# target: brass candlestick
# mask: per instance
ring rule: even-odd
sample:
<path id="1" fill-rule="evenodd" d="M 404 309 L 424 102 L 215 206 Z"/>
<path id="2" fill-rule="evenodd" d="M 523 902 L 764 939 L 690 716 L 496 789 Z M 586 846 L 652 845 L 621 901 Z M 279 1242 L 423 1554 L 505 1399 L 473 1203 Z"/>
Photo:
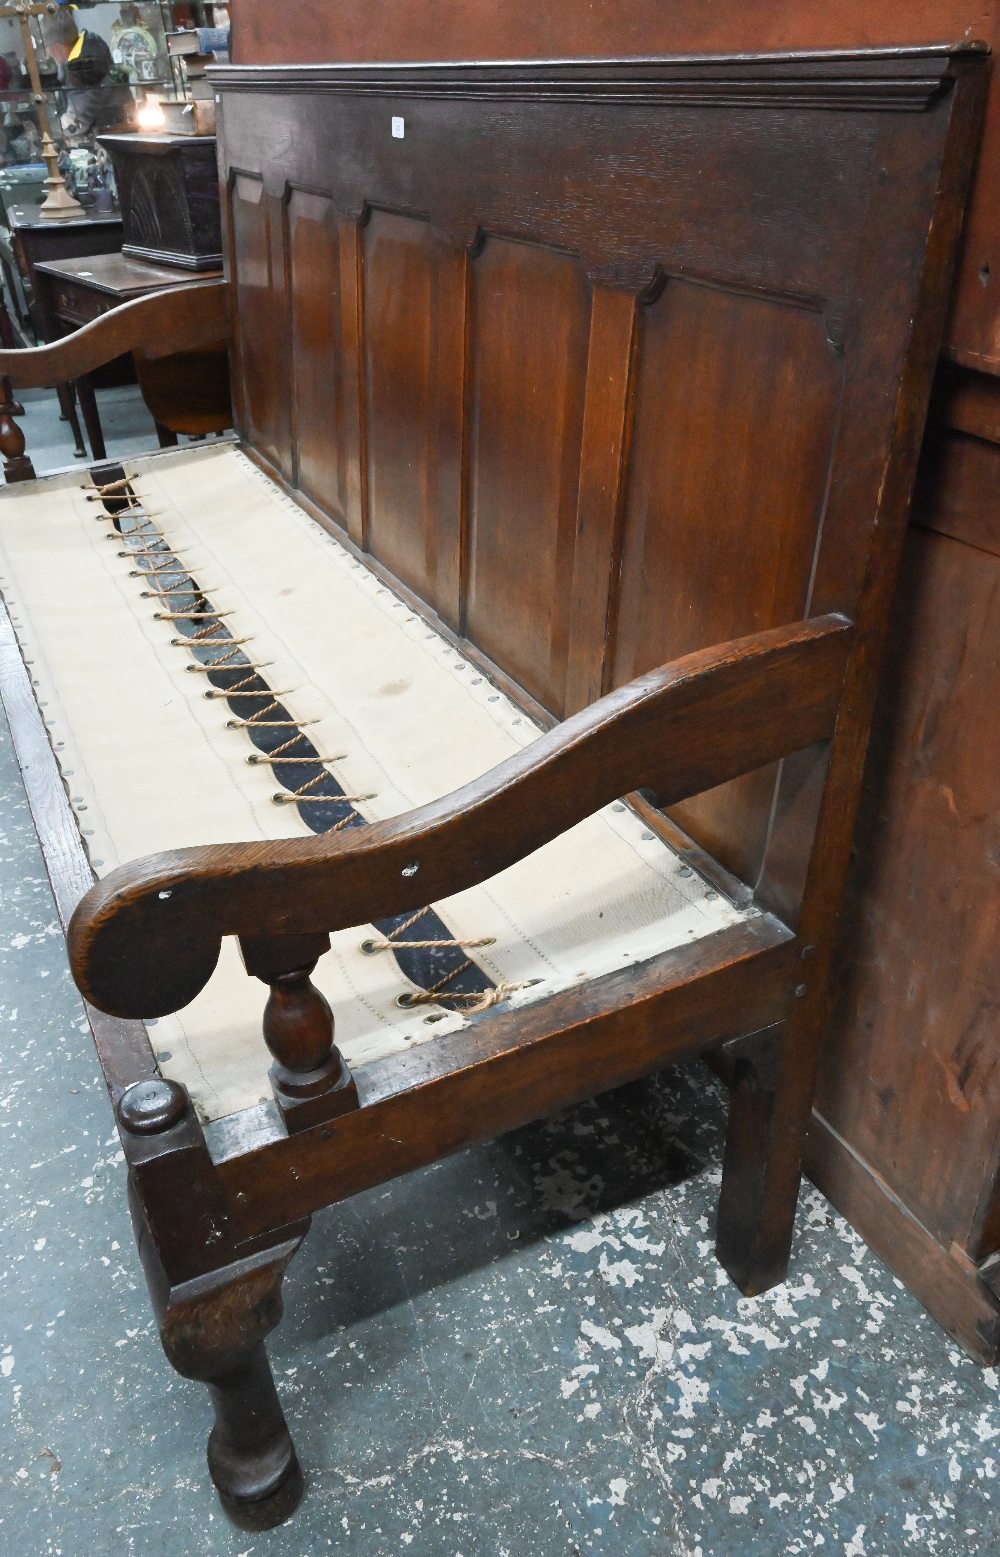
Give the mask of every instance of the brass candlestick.
<path id="1" fill-rule="evenodd" d="M 46 102 L 41 81 L 30 24 L 30 17 L 46 14 L 55 14 L 58 8 L 54 3 L 29 3 L 25 0 L 12 4 L 0 4 L 0 18 L 16 18 L 20 23 L 25 56 L 38 118 L 43 158 L 49 173 L 44 182 L 47 193 L 39 211 L 40 219 L 54 221 L 74 219 L 85 215 L 83 208 L 71 193 L 64 178 L 59 172 L 57 151 L 50 132 Z"/>

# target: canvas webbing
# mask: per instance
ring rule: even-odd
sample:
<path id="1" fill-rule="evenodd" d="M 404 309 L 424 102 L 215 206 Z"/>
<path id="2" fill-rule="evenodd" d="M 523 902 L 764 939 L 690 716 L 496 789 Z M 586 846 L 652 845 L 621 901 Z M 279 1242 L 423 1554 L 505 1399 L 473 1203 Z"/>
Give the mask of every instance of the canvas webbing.
<path id="1" fill-rule="evenodd" d="M 223 657 L 233 639 L 301 727 L 343 792 L 367 821 L 398 814 L 459 787 L 534 739 L 538 730 L 514 704 L 231 446 L 208 446 L 126 464 L 131 487 L 180 566 L 156 587 L 197 579 L 224 627 L 214 652 Z M 254 750 L 225 698 L 211 698 L 168 608 L 149 591 L 149 567 L 136 565 L 137 541 L 120 545 L 90 483 L 71 473 L 0 493 L 0 584 L 6 597 L 95 870 L 168 847 L 304 835 L 311 829 L 298 803 L 275 804 L 275 768 L 246 760 Z M 734 923 L 742 915 L 687 869 L 626 807 L 611 806 L 496 878 L 434 906 L 450 938 L 470 945 L 465 955 L 518 1005 Z M 234 943 L 226 943 L 218 972 L 202 995 L 178 1016 L 161 1020 L 150 1032 L 165 1073 L 185 1083 L 204 1117 L 216 1118 L 267 1098 L 268 1055 L 259 1033 L 265 988 L 245 974 Z M 360 949 L 386 937 L 370 926 L 338 933 L 314 976 L 334 1008 L 338 1043 L 354 1068 L 463 1025 L 468 1017 L 446 1004 L 399 1005 L 415 992 L 392 954 Z"/>

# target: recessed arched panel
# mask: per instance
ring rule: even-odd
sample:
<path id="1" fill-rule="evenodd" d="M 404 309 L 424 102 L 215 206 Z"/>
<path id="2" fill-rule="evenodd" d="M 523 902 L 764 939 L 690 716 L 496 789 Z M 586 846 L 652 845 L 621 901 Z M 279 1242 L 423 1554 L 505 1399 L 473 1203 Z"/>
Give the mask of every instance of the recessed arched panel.
<path id="1" fill-rule="evenodd" d="M 271 226 L 271 203 L 261 178 L 240 172 L 233 177 L 229 191 L 229 224 L 231 235 L 231 270 L 237 294 L 237 318 L 254 324 L 241 326 L 238 342 L 238 375 L 236 402 L 242 432 L 249 442 L 288 476 L 288 388 L 281 368 L 285 360 L 285 322 L 281 315 L 284 293 L 275 274 Z"/>
<path id="2" fill-rule="evenodd" d="M 539 246 L 490 238 L 472 267 L 467 429 L 468 451 L 465 628 L 468 637 L 544 706 L 557 714 L 563 713 L 578 485 L 592 290 L 578 261 L 572 256 Z"/>
<path id="3" fill-rule="evenodd" d="M 435 587 L 435 561 L 427 545 L 434 532 L 427 513 L 432 464 L 435 458 L 436 386 L 434 342 L 435 250 L 426 221 L 389 212 L 373 211 L 362 232 L 368 545 L 375 556 L 405 583 L 433 602 Z"/>
<path id="4" fill-rule="evenodd" d="M 818 530 L 824 507 L 840 394 L 842 361 L 829 345 L 820 314 L 780 301 L 672 280 L 642 313 L 633 393 L 634 423 L 625 499 L 611 680 L 616 685 L 684 653 L 801 618 L 805 613 Z M 677 817 L 745 879 L 752 879 L 759 866 L 775 777 L 769 769 L 678 808 Z M 744 819 L 734 837 L 733 817 Z"/>
<path id="5" fill-rule="evenodd" d="M 342 523 L 345 515 L 345 485 L 343 387 L 344 365 L 340 327 L 340 260 L 337 227 L 331 200 L 314 192 L 292 189 L 287 203 L 287 245 L 291 323 L 293 441 L 297 488 Z"/>

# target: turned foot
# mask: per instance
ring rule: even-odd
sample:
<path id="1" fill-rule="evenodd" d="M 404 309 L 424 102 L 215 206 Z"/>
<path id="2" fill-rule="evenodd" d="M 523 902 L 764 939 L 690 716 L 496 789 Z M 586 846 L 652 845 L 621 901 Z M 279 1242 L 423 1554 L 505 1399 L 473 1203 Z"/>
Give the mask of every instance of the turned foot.
<path id="1" fill-rule="evenodd" d="M 241 1527 L 255 1532 L 279 1524 L 293 1512 L 303 1494 L 302 1476 L 263 1345 L 282 1317 L 281 1283 L 287 1266 L 308 1230 L 308 1218 L 287 1227 L 281 1241 L 240 1258 L 230 1240 L 227 1214 L 203 1137 L 184 1087 L 161 1077 L 150 1077 L 125 1089 L 115 1109 L 131 1158 L 128 1198 L 163 1349 L 178 1374 L 206 1384 L 216 1414 L 207 1449 L 209 1470 L 227 1514 Z"/>
<path id="2" fill-rule="evenodd" d="M 217 1483 L 220 1501 L 226 1515 L 236 1526 L 249 1532 L 257 1532 L 275 1528 L 291 1517 L 302 1499 L 304 1488 L 302 1473 L 293 1452 L 291 1467 L 286 1478 L 271 1494 L 259 1500 L 249 1501 L 231 1496 Z"/>
<path id="3" fill-rule="evenodd" d="M 4 477 L 8 484 L 34 478 L 35 474 L 31 459 L 26 455 L 24 433 L 14 418 L 24 414 L 22 405 L 15 400 L 9 378 L 3 377 L 0 381 L 0 452 L 3 458 Z"/>
<path id="4" fill-rule="evenodd" d="M 160 1336 L 169 1359 L 179 1374 L 206 1383 L 216 1416 L 207 1447 L 208 1468 L 227 1515 L 241 1528 L 254 1531 L 271 1528 L 289 1517 L 302 1498 L 303 1478 L 266 1355 L 264 1339 L 282 1318 L 280 1285 L 286 1266 L 301 1240 L 295 1239 L 279 1247 L 172 1289 L 160 1317 Z"/>
<path id="5" fill-rule="evenodd" d="M 207 1381 L 217 1420 L 209 1437 L 207 1455 L 210 1472 L 228 1516 L 244 1530 L 265 1530 L 283 1522 L 296 1509 L 303 1492 L 303 1477 L 278 1398 L 263 1343 L 250 1350 L 228 1373 Z"/>

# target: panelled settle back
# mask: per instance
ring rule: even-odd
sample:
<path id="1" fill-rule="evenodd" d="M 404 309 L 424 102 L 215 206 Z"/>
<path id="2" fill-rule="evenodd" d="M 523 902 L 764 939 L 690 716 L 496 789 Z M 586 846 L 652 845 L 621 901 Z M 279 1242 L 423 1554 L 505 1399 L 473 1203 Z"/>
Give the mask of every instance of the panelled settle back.
<path id="1" fill-rule="evenodd" d="M 234 295 L 236 416 L 244 441 L 270 467 L 553 717 L 562 717 L 637 674 L 692 650 L 830 610 L 857 616 L 873 525 L 902 522 L 908 493 L 894 489 L 886 460 L 855 456 L 861 427 L 867 451 L 914 438 L 888 388 L 905 365 L 905 316 L 885 302 L 919 295 L 922 277 L 906 234 L 934 197 L 933 161 L 941 62 L 905 49 L 892 54 L 716 61 L 364 67 L 233 67 L 218 71 L 228 260 Z M 806 778 L 764 770 L 684 805 L 676 817 L 750 885 L 781 872 L 782 824 Z M 925 361 L 938 342 L 917 340 L 912 357 Z"/>

